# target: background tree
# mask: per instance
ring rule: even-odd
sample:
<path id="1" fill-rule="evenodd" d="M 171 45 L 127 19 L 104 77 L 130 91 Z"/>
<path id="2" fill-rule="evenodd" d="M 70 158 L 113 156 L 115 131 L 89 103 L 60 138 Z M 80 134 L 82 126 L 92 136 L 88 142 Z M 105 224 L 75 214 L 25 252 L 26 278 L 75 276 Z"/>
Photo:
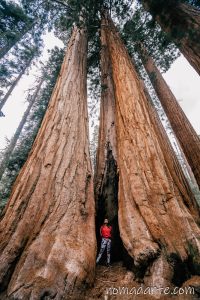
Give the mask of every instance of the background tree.
<path id="1" fill-rule="evenodd" d="M 169 36 L 174 42 L 189 62 L 200 75 L 200 59 L 199 55 L 200 51 L 200 46 L 199 42 L 200 38 L 200 14 L 199 7 L 190 4 L 191 1 L 179 1 L 173 0 L 167 1 L 145 0 L 141 0 L 144 6 L 152 15 L 154 19 L 159 23 L 161 27 Z"/>
<path id="2" fill-rule="evenodd" d="M 90 152 L 91 160 L 93 168 L 93 170 L 95 169 L 96 165 L 96 152 L 98 145 L 98 138 L 99 126 L 96 124 L 94 128 L 94 129 L 90 143 Z"/>
<path id="3" fill-rule="evenodd" d="M 17 85 L 22 77 L 31 67 L 41 53 L 41 47 L 42 43 L 38 43 L 37 46 L 33 45 L 22 45 L 21 49 L 18 49 L 18 57 L 7 61 L 6 58 L 4 62 L 0 67 L 0 79 L 1 79 L 3 83 L 2 87 L 0 91 L 1 96 L 0 99 L 0 110 L 1 110 Z"/>
<path id="4" fill-rule="evenodd" d="M 10 157 L 16 145 L 20 135 L 26 122 L 34 103 L 36 100 L 38 96 L 42 85 L 44 80 L 44 78 L 41 78 L 39 82 L 34 93 L 35 94 L 29 95 L 28 100 L 29 103 L 18 126 L 16 131 L 13 137 L 10 142 L 10 143 L 5 152 L 4 155 L 2 162 L 0 164 L 0 181 L 6 168 L 9 162 Z"/>
<path id="5" fill-rule="evenodd" d="M 145 79 L 146 75 L 143 71 L 143 67 L 144 66 L 153 87 L 162 105 L 174 132 L 179 141 L 182 148 L 192 168 L 199 185 L 198 163 L 200 147 L 200 142 L 197 134 L 182 110 L 175 97 L 169 88 L 156 64 L 157 64 L 162 71 L 166 71 L 174 60 L 177 58 L 178 54 L 176 46 L 172 43 L 158 25 L 152 22 L 152 18 L 139 6 L 136 11 L 132 19 L 125 24 L 124 29 L 124 36 L 130 52 L 137 64 L 140 72 Z M 143 64 L 141 66 L 140 58 Z M 134 31 L 134 35 L 130 33 Z"/>
<path id="6" fill-rule="evenodd" d="M 26 42 L 31 36 L 38 40 L 47 29 L 52 30 L 56 21 L 67 11 L 59 9 L 62 7 L 60 3 L 53 1 L 44 1 L 38 0 L 34 1 L 30 0 L 22 0 L 19 5 L 14 3 L 10 1 L 2 1 L 0 14 L 2 15 L 1 28 L 2 29 L 1 36 L 1 47 L 0 58 L 4 57 L 15 45 L 16 48 L 19 42 Z"/>
<path id="7" fill-rule="evenodd" d="M 200 140 L 196 132 L 187 118 L 167 84 L 155 64 L 152 58 L 148 54 L 144 46 L 140 51 L 143 63 L 153 85 L 164 109 L 167 115 L 175 134 L 178 139 L 181 146 L 191 167 L 195 177 L 200 188 L 200 167 L 198 167 L 200 164 L 200 155 L 199 157 L 200 149 Z"/>
<path id="8" fill-rule="evenodd" d="M 31 26 L 32 22 L 31 18 L 27 16 L 27 15 L 21 7 L 17 4 L 11 1 L 8 1 L 2 0 L 0 4 L 0 59 L 7 53 L 14 44 L 20 40 L 21 36 L 23 36 L 29 27 Z"/>
<path id="9" fill-rule="evenodd" d="M 41 76 L 44 76 L 44 82 L 35 101 L 34 102 L 29 115 L 17 141 L 17 143 L 9 158 L 8 164 L 0 183 L 0 188 L 1 210 L 5 205 L 11 192 L 11 188 L 19 172 L 26 160 L 41 124 L 43 118 L 50 98 L 58 76 L 63 58 L 64 53 L 62 49 L 55 48 L 50 52 L 50 57 L 47 63 L 42 66 Z M 8 144 L 5 150 L 0 153 L 2 157 L 1 161 L 5 160 L 5 154 L 10 146 L 10 141 L 8 141 Z M 31 91 L 27 98 L 32 98 L 32 91 Z M 38 87 L 35 85 L 34 90 Z"/>

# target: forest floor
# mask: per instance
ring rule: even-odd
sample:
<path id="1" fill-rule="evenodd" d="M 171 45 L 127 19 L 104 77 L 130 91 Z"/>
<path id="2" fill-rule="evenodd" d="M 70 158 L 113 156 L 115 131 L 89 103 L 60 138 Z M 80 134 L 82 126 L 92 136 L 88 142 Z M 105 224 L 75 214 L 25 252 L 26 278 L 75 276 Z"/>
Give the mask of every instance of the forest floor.
<path id="1" fill-rule="evenodd" d="M 156 295 L 144 294 L 145 289 L 147 288 L 143 283 L 138 281 L 134 279 L 134 274 L 126 269 L 121 262 L 116 262 L 118 263 L 114 263 L 109 267 L 102 265 L 97 265 L 96 270 L 96 274 L 94 284 L 91 288 L 86 291 L 81 296 L 80 294 L 76 297 L 75 295 L 71 297 L 63 298 L 66 300 L 158 300 L 195 300 L 200 299 L 200 296 L 196 294 L 194 295 L 189 295 L 184 294 L 180 295 L 163 295 L 158 294 Z M 190 279 L 190 283 L 198 283 L 199 289 L 200 276 L 195 276 Z M 0 294 L 0 300 L 8 300 L 5 294 Z M 45 297 L 41 299 L 50 299 Z M 28 300 L 27 298 L 22 300 Z M 138 294 L 135 293 L 138 292 Z"/>
<path id="2" fill-rule="evenodd" d="M 200 299 L 199 296 L 189 295 L 184 294 L 180 295 L 161 295 L 153 296 L 149 294 L 145 294 L 140 291 L 146 290 L 144 284 L 139 282 L 134 279 L 133 273 L 129 271 L 123 266 L 121 262 L 117 262 L 119 263 L 114 263 L 109 267 L 101 265 L 98 265 L 96 269 L 96 276 L 94 286 L 87 291 L 85 295 L 81 298 L 78 299 L 83 300 L 93 300 L 97 299 L 102 300 L 147 300 L 159 299 L 170 300 L 195 300 Z M 135 293 L 138 292 L 138 294 Z"/>

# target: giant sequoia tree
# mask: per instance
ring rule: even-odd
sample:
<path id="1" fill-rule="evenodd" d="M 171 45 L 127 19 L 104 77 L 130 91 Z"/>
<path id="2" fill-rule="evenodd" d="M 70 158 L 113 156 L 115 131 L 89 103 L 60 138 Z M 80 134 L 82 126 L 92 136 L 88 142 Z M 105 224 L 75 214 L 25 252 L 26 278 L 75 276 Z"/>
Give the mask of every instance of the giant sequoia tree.
<path id="1" fill-rule="evenodd" d="M 199 218 L 199 208 L 193 193 L 192 193 L 191 189 L 182 169 L 176 154 L 175 153 L 171 144 L 168 136 L 161 122 L 157 111 L 149 94 L 147 89 L 142 81 L 141 83 L 143 87 L 144 92 L 147 99 L 146 101 L 150 115 L 151 121 L 154 125 L 155 130 L 159 139 L 159 143 L 161 147 L 166 162 L 169 169 L 175 185 L 182 197 L 185 204 L 197 222 Z"/>
<path id="2" fill-rule="evenodd" d="M 66 10 L 60 23 L 64 24 L 67 18 L 78 24 L 73 30 L 59 76 L 41 126 L 27 160 L 18 176 L 7 204 L 1 217 L 0 228 L 0 291 L 3 291 L 8 299 L 68 299 L 70 293 L 75 293 L 75 299 L 79 298 L 79 293 L 94 281 L 96 245 L 95 228 L 95 211 L 94 190 L 96 198 L 96 212 L 97 228 L 105 216 L 109 217 L 114 229 L 113 242 L 116 252 L 116 259 L 129 258 L 130 266 L 138 277 L 142 277 L 148 286 L 164 287 L 173 284 L 180 285 L 193 274 L 200 274 L 200 230 L 198 226 L 199 210 L 164 130 L 150 103 L 149 97 L 121 40 L 112 22 L 105 11 L 101 27 L 101 105 L 99 139 L 93 191 L 93 178 L 89 154 L 87 102 L 86 93 L 87 27 L 89 31 L 91 50 L 96 49 L 97 31 L 99 24 L 99 11 L 105 3 L 118 16 L 128 8 L 129 1 L 72 1 L 57 0 Z M 22 0 L 30 4 L 34 7 L 34 0 Z M 177 277 L 177 270 L 182 273 L 181 277 Z M 82 18 L 78 18 L 81 9 Z M 96 58 L 94 53 L 89 58 Z M 123 250 L 126 256 L 121 255 Z"/>
<path id="3" fill-rule="evenodd" d="M 118 199 L 119 211 L 118 211 L 120 235 L 122 239 L 123 243 L 129 254 L 134 259 L 134 266 L 144 274 L 148 270 L 150 276 L 146 277 L 146 283 L 151 284 L 155 283 L 158 287 L 170 284 L 176 276 L 176 271 L 177 263 L 182 262 L 182 266 L 189 267 L 188 260 L 191 259 L 195 272 L 199 274 L 199 244 L 200 230 L 195 220 L 197 216 L 187 206 L 181 193 L 173 179 L 170 169 L 170 165 L 167 165 L 166 159 L 160 144 L 160 140 L 155 129 L 155 125 L 151 119 L 145 96 L 131 61 L 118 35 L 110 22 L 107 22 L 107 26 L 104 27 L 112 64 L 114 86 L 116 102 L 117 159 L 119 171 L 119 184 Z M 187 270 L 180 281 L 186 279 L 191 270 Z"/>
<path id="4" fill-rule="evenodd" d="M 146 70 L 148 74 L 153 86 L 164 109 L 173 129 L 176 136 L 177 137 L 186 157 L 189 162 L 197 182 L 200 187 L 200 140 L 196 132 L 187 118 L 179 104 L 164 79 L 161 73 L 156 66 L 152 58 L 148 55 L 147 51 L 141 43 L 141 48 L 140 52 L 143 63 Z"/>
<path id="5" fill-rule="evenodd" d="M 104 30 L 101 30 L 101 95 L 100 118 L 98 145 L 96 158 L 94 182 L 96 206 L 96 215 L 97 239 L 99 236 L 99 229 L 105 217 L 108 217 L 113 229 L 112 250 L 112 260 L 119 260 L 122 255 L 121 241 L 119 237 L 118 220 L 118 181 L 117 158 L 116 126 L 116 115 L 114 89 L 113 85 L 111 64 Z"/>
<path id="6" fill-rule="evenodd" d="M 19 299 L 40 299 L 46 296 L 53 298 L 60 299 L 71 291 L 92 282 L 94 276 L 95 254 L 96 242 L 94 224 L 94 203 L 91 167 L 89 155 L 86 96 L 86 74 L 87 34 L 85 29 L 75 28 L 70 40 L 58 80 L 55 87 L 45 116 L 29 157 L 22 169 L 15 183 L 12 193 L 1 220 L 0 235 L 0 281 L 1 290 L 7 290 L 8 297 Z"/>
<path id="7" fill-rule="evenodd" d="M 200 75 L 200 42 L 199 44 L 200 36 L 200 13 L 199 8 L 191 5 L 190 1 L 176 0 L 171 0 L 167 1 L 163 0 L 162 1 L 152 0 L 141 0 L 145 7 L 153 16 L 160 25 L 164 31 L 168 33 L 171 38 L 189 62 Z"/>

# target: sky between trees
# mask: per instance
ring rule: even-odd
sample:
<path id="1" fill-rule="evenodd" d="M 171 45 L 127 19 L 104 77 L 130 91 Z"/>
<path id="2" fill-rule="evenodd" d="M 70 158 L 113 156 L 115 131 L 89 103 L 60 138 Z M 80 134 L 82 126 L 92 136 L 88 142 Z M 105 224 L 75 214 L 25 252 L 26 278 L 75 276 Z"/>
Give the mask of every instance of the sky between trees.
<path id="1" fill-rule="evenodd" d="M 168 71 L 163 75 L 175 95 L 188 118 L 199 135 L 200 135 L 200 120 L 199 116 L 200 108 L 200 103 L 199 99 L 200 95 L 200 79 L 197 73 L 190 65 L 185 58 L 181 55 L 172 65 Z M 24 75 L 23 78 L 18 85 L 7 102 L 3 110 L 6 116 L 5 118 L 0 118 L 0 149 L 4 148 L 6 144 L 6 138 L 10 139 L 14 133 L 27 106 L 26 100 L 27 90 L 34 85 L 35 77 L 37 73 L 37 66 L 31 69 L 28 74 Z M 63 47 L 63 43 L 51 32 L 44 35 L 44 45 L 45 45 L 42 56 L 39 58 L 42 62 L 46 61 L 49 55 L 47 50 L 55 47 L 53 46 Z M 90 133 L 93 131 L 90 125 Z"/>

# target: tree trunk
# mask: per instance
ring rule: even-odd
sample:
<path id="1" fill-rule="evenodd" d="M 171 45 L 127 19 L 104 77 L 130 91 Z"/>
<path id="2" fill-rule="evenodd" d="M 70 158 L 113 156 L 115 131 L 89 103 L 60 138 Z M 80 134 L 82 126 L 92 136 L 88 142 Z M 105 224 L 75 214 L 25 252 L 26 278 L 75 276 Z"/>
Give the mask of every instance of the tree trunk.
<path id="1" fill-rule="evenodd" d="M 75 28 L 69 43 L 63 64 L 46 113 L 30 154 L 16 181 L 9 201 L 5 209 L 0 225 L 0 279 L 1 289 L 7 289 L 8 298 L 17 299 L 42 299 L 47 298 L 56 299 L 67 298 L 70 292 L 82 292 L 86 285 L 91 284 L 94 279 L 96 248 L 94 213 L 95 213 L 92 171 L 89 153 L 87 105 L 86 90 L 87 35 L 84 29 Z"/>
<path id="2" fill-rule="evenodd" d="M 132 64 L 131 60 L 114 27 L 109 20 L 108 26 L 104 26 L 112 64 L 116 103 L 116 119 L 117 147 L 118 149 L 117 156 L 119 171 L 119 192 L 118 196 L 119 212 L 119 225 L 120 233 L 123 243 L 129 254 L 134 259 L 134 267 L 137 269 L 140 276 L 145 276 L 148 285 L 155 285 L 158 287 L 169 286 L 171 282 L 176 283 L 175 280 L 184 281 L 190 273 L 189 266 L 189 259 L 196 273 L 200 274 L 200 246 L 199 242 L 200 234 L 200 230 L 193 217 L 174 181 L 164 156 L 158 135 L 151 120 L 146 98 L 139 80 Z M 180 279 L 177 276 L 176 271 L 182 267 Z M 150 272 L 148 277 L 146 272 Z"/>
<path id="3" fill-rule="evenodd" d="M 104 31 L 101 31 L 101 85 L 102 89 L 101 94 L 100 120 L 99 134 L 96 164 L 94 182 L 95 180 L 95 194 L 97 195 L 101 194 L 102 186 L 104 179 L 105 172 L 106 166 L 106 162 L 110 152 L 110 156 L 116 161 L 116 141 L 115 118 L 115 102 L 113 85 L 112 78 L 112 72 L 108 54 L 108 51 Z"/>
<path id="4" fill-rule="evenodd" d="M 0 101 L 0 111 L 1 111 L 6 102 L 10 96 L 14 89 L 17 85 L 20 80 L 29 66 L 30 66 L 33 59 L 33 57 L 31 57 L 27 62 L 23 69 L 21 71 L 18 75 L 16 79 L 13 82 L 5 95 Z"/>
<path id="5" fill-rule="evenodd" d="M 159 143 L 162 149 L 163 154 L 168 167 L 170 169 L 170 173 L 173 179 L 177 189 L 180 193 L 183 199 L 184 203 L 190 211 L 195 220 L 198 221 L 200 214 L 200 210 L 193 193 L 187 180 L 177 157 L 174 151 L 169 139 L 156 110 L 154 106 L 148 91 L 145 86 L 143 81 L 141 82 L 147 101 L 148 108 L 150 115 L 151 121 L 154 125 L 154 129 L 156 132 L 159 139 Z"/>
<path id="6" fill-rule="evenodd" d="M 23 37 L 23 36 L 35 26 L 36 22 L 33 22 L 29 24 L 25 29 L 21 31 L 21 33 L 14 38 L 6 45 L 0 49 L 0 59 L 1 59 L 10 51 L 12 47 L 16 45 Z"/>
<path id="7" fill-rule="evenodd" d="M 39 83 L 34 94 L 31 99 L 23 116 L 15 133 L 11 140 L 9 145 L 5 152 L 2 162 L 0 164 L 0 182 L 1 180 L 3 175 L 8 165 L 10 157 L 16 145 L 22 131 L 26 122 L 33 105 L 38 96 L 38 94 L 44 81 L 44 78 L 42 78 Z"/>
<path id="8" fill-rule="evenodd" d="M 200 188 L 200 140 L 196 132 L 189 121 L 186 116 L 164 79 L 162 75 L 156 66 L 152 58 L 147 55 L 146 49 L 142 46 L 141 53 L 141 57 L 145 68 L 158 97 L 169 120 L 173 130 L 180 144 L 189 163 Z"/>
<path id="9" fill-rule="evenodd" d="M 188 3 L 184 3 L 180 1 L 176 1 L 172 0 L 160 3 L 160 1 L 150 0 L 141 0 L 145 8 L 154 16 L 156 20 L 160 25 L 163 30 L 169 34 L 172 40 L 177 46 L 185 57 L 194 68 L 200 75 L 200 14 L 199 9 L 198 9 Z"/>
<path id="10" fill-rule="evenodd" d="M 183 168 L 185 168 L 185 173 L 187 174 L 189 175 L 187 175 L 189 179 L 192 183 L 194 185 L 198 187 L 197 183 L 191 168 L 185 155 L 179 142 L 175 136 L 174 136 L 177 147 L 180 154 L 180 159 L 183 163 Z"/>
<path id="11" fill-rule="evenodd" d="M 111 67 L 109 55 L 105 36 L 105 32 L 101 29 L 101 88 L 102 86 L 101 94 L 100 121 L 98 143 L 95 171 L 94 183 L 96 206 L 96 214 L 97 240 L 100 241 L 99 229 L 103 222 L 104 218 L 108 218 L 109 222 L 112 226 L 112 240 L 111 257 L 112 261 L 120 259 L 122 254 L 122 245 L 120 237 L 119 239 L 118 216 L 118 182 L 117 159 L 116 139 L 115 116 L 115 101 Z"/>

